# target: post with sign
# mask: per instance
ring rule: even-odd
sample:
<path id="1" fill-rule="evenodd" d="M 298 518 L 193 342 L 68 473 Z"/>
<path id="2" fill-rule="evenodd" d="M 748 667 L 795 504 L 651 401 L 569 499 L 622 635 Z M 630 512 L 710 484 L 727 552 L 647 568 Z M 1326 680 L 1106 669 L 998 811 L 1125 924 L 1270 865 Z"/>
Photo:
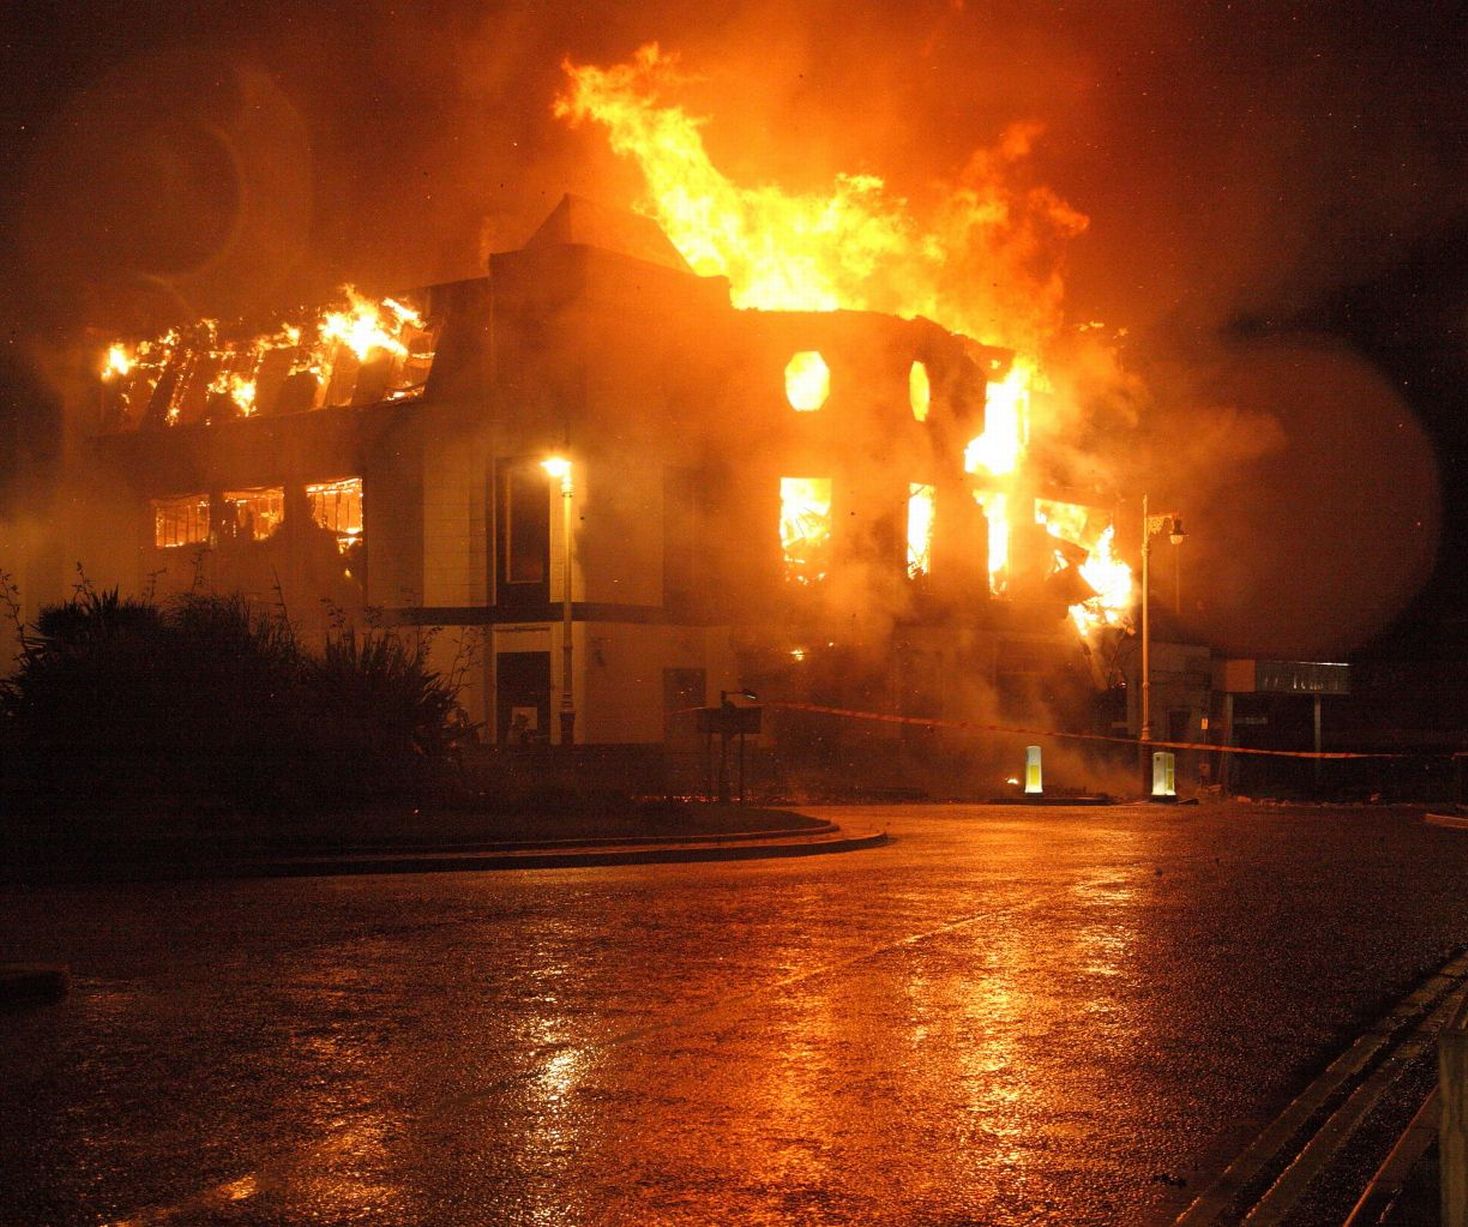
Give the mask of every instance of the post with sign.
<path id="1" fill-rule="evenodd" d="M 698 709 L 698 729 L 709 738 L 718 733 L 720 740 L 720 757 L 718 777 L 718 799 L 722 804 L 730 801 L 729 761 L 729 747 L 731 739 L 738 738 L 739 803 L 743 805 L 745 798 L 745 763 L 744 740 L 747 734 L 759 734 L 762 727 L 762 707 L 733 705 L 731 695 L 753 700 L 758 697 L 749 690 L 733 691 L 720 691 L 720 706 Z"/>

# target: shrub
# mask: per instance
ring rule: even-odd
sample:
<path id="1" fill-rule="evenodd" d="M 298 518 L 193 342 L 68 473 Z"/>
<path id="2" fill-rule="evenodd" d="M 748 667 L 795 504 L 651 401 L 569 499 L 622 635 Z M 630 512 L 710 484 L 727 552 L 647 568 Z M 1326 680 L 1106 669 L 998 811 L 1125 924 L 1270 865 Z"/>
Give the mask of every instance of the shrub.
<path id="1" fill-rule="evenodd" d="M 0 686 L 6 750 L 5 784 L 12 805 L 71 808 L 116 800 L 131 808 L 182 803 L 210 808 L 264 810 L 397 793 L 417 785 L 449 755 L 458 729 L 457 688 L 428 667 L 424 648 L 408 645 L 392 631 L 335 630 L 320 655 L 302 648 L 284 617 L 255 607 L 242 596 L 190 593 L 162 607 L 82 587 L 71 601 L 45 609 L 25 640 L 17 672 Z"/>

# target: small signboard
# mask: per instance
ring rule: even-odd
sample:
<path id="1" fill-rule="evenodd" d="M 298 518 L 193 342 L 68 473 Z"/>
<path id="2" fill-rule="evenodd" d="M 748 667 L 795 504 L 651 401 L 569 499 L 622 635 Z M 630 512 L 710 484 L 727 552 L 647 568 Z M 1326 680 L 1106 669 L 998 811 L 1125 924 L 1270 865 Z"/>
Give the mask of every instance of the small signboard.
<path id="1" fill-rule="evenodd" d="M 1349 665 L 1343 663 L 1299 661 L 1279 661 L 1259 660 L 1256 664 L 1256 689 L 1261 692 L 1336 695 L 1348 694 Z"/>
<path id="2" fill-rule="evenodd" d="M 1214 685 L 1216 689 L 1234 693 L 1287 693 L 1307 695 L 1344 695 L 1349 693 L 1349 664 L 1333 662 L 1257 660 L 1251 659 L 1232 659 L 1215 662 Z"/>

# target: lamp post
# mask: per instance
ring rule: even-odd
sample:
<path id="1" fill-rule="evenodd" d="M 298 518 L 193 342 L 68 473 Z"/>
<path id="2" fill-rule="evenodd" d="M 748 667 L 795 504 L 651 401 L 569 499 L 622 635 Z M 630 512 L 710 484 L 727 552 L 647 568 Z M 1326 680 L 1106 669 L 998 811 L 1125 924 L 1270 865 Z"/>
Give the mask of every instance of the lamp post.
<path id="1" fill-rule="evenodd" d="M 572 629 L 573 624 L 572 581 L 573 489 L 571 461 L 563 457 L 554 456 L 542 461 L 542 466 L 551 477 L 559 479 L 562 502 L 563 565 L 562 588 L 562 619 L 563 623 L 561 704 L 559 714 L 561 745 L 574 745 L 575 715 L 573 689 L 573 652 Z"/>
<path id="2" fill-rule="evenodd" d="M 1144 780 L 1151 768 L 1147 760 L 1147 744 L 1152 742 L 1150 662 L 1150 613 L 1149 604 L 1151 538 L 1166 532 L 1173 546 L 1179 545 L 1185 536 L 1180 515 L 1174 512 L 1154 516 L 1149 513 L 1149 496 L 1143 495 L 1142 572 L 1141 582 L 1142 626 L 1141 697 L 1140 745 L 1142 749 Z"/>

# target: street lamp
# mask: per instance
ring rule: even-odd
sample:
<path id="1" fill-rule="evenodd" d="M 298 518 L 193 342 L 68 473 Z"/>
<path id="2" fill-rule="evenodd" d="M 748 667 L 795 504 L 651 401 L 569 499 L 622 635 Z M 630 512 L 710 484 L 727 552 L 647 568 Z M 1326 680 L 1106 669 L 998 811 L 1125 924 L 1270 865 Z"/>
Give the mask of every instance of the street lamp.
<path id="1" fill-rule="evenodd" d="M 565 457 L 553 456 L 542 461 L 542 467 L 550 477 L 559 479 L 562 499 L 563 564 L 562 597 L 563 640 L 562 647 L 562 689 L 559 716 L 561 745 L 574 745 L 575 713 L 573 691 L 573 652 L 572 631 L 573 617 L 572 594 L 572 537 L 573 487 L 571 462 Z"/>
<path id="2" fill-rule="evenodd" d="M 1141 596 L 1142 612 L 1141 715 L 1140 736 L 1145 764 L 1145 744 L 1152 741 L 1150 694 L 1150 627 L 1149 604 L 1149 567 L 1152 538 L 1165 532 L 1174 546 L 1179 545 L 1185 537 L 1181 517 L 1175 512 L 1158 515 L 1150 515 L 1148 496 L 1143 495 L 1143 520 Z"/>

